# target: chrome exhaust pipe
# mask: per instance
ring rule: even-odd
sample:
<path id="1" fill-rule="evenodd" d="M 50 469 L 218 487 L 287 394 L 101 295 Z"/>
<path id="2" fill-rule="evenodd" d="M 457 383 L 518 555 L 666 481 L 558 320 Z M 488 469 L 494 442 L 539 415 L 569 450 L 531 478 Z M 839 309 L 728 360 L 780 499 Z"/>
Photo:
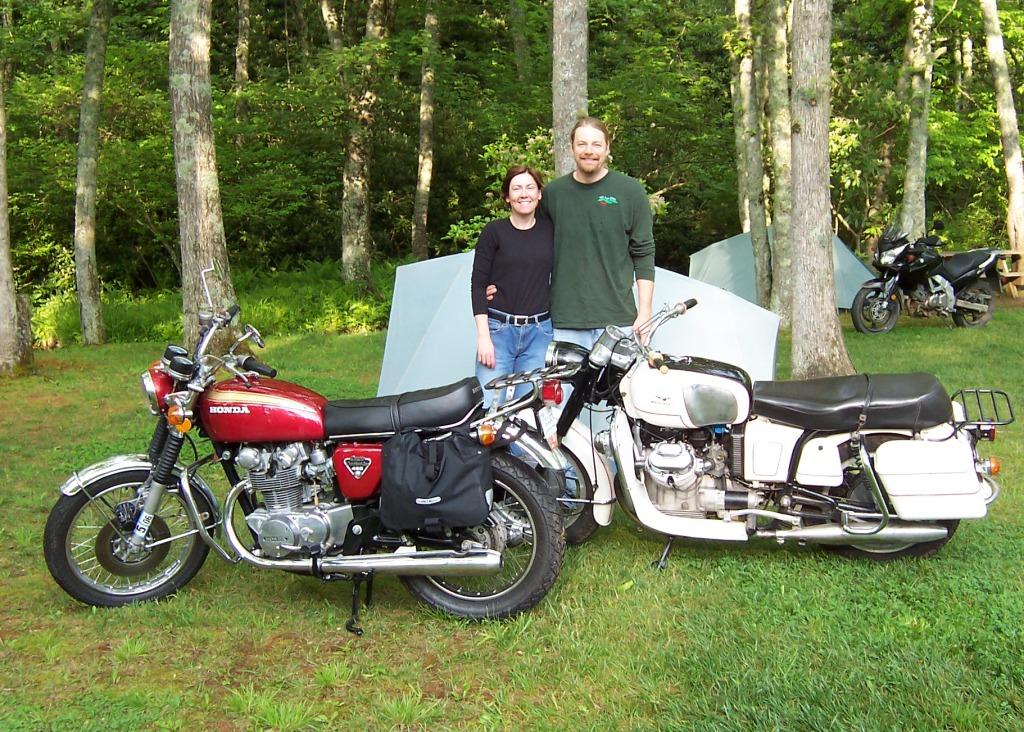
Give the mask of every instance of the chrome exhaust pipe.
<path id="1" fill-rule="evenodd" d="M 928 524 L 913 524 L 893 522 L 879 532 L 871 534 L 856 534 L 845 531 L 840 525 L 835 524 L 811 526 L 797 529 L 770 531 L 758 531 L 757 536 L 781 541 L 798 541 L 810 543 L 837 545 L 898 544 L 902 543 L 911 544 L 941 540 L 947 536 L 947 529 L 943 526 Z"/>
<path id="2" fill-rule="evenodd" d="M 432 575 L 469 576 L 493 574 L 502 568 L 502 553 L 489 549 L 471 549 L 466 551 L 446 550 L 419 551 L 414 547 L 401 547 L 393 552 L 367 555 L 324 557 L 319 560 L 319 571 L 325 574 L 353 574 L 366 573 L 400 575 Z M 231 490 L 226 498 L 223 525 L 225 536 L 229 544 L 242 560 L 261 568 L 282 570 L 297 573 L 314 574 L 313 559 L 274 559 L 260 556 L 249 550 L 237 535 L 233 522 L 233 511 L 238 496 L 245 487 L 241 482 Z"/>

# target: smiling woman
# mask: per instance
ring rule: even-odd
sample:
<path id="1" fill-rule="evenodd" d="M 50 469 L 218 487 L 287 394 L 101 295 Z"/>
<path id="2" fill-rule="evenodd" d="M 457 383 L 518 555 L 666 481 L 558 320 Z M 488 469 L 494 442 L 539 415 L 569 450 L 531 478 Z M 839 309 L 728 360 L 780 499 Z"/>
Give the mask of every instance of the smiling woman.
<path id="1" fill-rule="evenodd" d="M 510 211 L 509 217 L 492 221 L 484 229 L 477 244 L 472 277 L 472 303 L 477 332 L 477 377 L 483 385 L 497 377 L 516 371 L 529 370 L 543 366 L 544 353 L 552 335 L 550 315 L 550 284 L 553 259 L 553 228 L 549 219 L 535 216 L 542 195 L 543 182 L 538 172 L 526 166 L 511 166 L 502 183 L 502 197 Z M 486 291 L 492 283 L 497 290 L 492 300 L 488 301 Z M 485 406 L 490 407 L 494 396 L 485 389 Z M 526 391 L 528 384 L 516 386 L 517 391 Z"/>

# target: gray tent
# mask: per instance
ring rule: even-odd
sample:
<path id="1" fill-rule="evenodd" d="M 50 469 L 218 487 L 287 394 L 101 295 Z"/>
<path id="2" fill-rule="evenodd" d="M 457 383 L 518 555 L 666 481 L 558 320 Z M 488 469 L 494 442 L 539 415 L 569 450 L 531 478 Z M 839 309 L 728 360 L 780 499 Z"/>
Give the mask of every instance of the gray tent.
<path id="1" fill-rule="evenodd" d="M 756 289 L 751 238 L 750 233 L 743 233 L 708 246 L 690 256 L 690 277 L 703 281 L 734 293 L 756 304 Z M 836 276 L 836 286 L 835 301 L 838 308 L 849 309 L 858 290 L 863 283 L 877 276 L 851 252 L 838 237 L 833 236 L 833 263 Z M 769 227 L 769 240 L 774 238 Z"/>
<path id="2" fill-rule="evenodd" d="M 474 374 L 476 338 L 470 299 L 470 278 L 474 255 L 469 252 L 398 267 L 378 392 L 382 395 L 443 385 Z M 779 320 L 775 315 L 720 289 L 658 267 L 656 274 L 655 309 L 667 302 L 696 298 L 700 305 L 660 330 L 653 345 L 668 353 L 705 356 L 741 366 L 755 379 L 771 379 L 774 373 L 775 347 Z"/>

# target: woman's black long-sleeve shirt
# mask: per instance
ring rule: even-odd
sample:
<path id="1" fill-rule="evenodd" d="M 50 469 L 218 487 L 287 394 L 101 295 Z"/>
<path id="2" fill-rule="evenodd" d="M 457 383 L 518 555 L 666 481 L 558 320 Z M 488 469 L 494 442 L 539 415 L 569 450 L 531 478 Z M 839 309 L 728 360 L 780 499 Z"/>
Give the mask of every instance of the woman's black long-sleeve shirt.
<path id="1" fill-rule="evenodd" d="M 474 315 L 486 314 L 488 307 L 507 313 L 519 315 L 535 315 L 550 310 L 550 286 L 553 261 L 553 226 L 549 218 L 537 216 L 533 227 L 526 230 L 516 229 L 507 217 L 489 222 L 482 231 L 476 247 L 471 283 L 471 295 Z M 497 292 L 493 300 L 487 302 L 485 292 L 488 284 L 496 284 Z"/>

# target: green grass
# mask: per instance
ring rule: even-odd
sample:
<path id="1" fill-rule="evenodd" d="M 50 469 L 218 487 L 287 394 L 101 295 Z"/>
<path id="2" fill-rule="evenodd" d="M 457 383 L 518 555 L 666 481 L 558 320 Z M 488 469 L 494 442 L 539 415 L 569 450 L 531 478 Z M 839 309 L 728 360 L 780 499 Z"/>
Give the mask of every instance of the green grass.
<path id="1" fill-rule="evenodd" d="M 160 352 L 162 343 L 133 343 L 39 353 L 37 374 L 0 385 L 0 730 L 184 730 L 487 729 L 710 730 L 1018 730 L 1024 714 L 1024 556 L 1024 431 L 1019 423 L 1003 429 L 991 450 L 1004 459 L 1003 494 L 986 520 L 966 522 L 936 558 L 883 565 L 847 561 L 811 548 L 678 542 L 665 572 L 651 570 L 661 540 L 638 530 L 621 512 L 585 546 L 569 549 L 561 577 L 546 600 L 527 615 L 506 623 L 472 623 L 446 618 L 419 605 L 391 578 L 377 579 L 374 605 L 362 616 L 366 636 L 346 633 L 350 586 L 226 565 L 212 556 L 194 581 L 174 599 L 116 610 L 92 610 L 69 599 L 48 576 L 41 554 L 41 531 L 60 484 L 74 470 L 110 454 L 144 450 L 152 423 L 138 395 L 137 374 Z M 937 322 L 903 319 L 891 335 L 864 336 L 845 329 L 850 352 L 861 371 L 933 370 L 950 390 L 973 385 L 1003 387 L 1024 411 L 1024 309 L 1001 304 L 993 323 L 979 331 L 951 330 Z M 383 347 L 382 333 L 363 336 L 292 336 L 272 339 L 263 357 L 286 377 L 335 398 L 373 395 Z"/>

